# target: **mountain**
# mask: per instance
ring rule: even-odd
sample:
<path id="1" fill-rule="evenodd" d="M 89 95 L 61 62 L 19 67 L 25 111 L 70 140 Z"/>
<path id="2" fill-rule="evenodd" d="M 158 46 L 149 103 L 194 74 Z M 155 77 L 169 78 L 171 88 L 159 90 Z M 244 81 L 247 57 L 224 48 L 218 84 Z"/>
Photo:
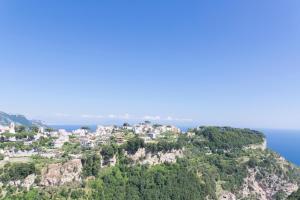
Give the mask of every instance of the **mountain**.
<path id="1" fill-rule="evenodd" d="M 4 112 L 0 111 L 0 125 L 7 126 L 11 123 L 15 123 L 15 125 L 20 126 L 20 125 L 28 127 L 34 126 L 43 127 L 46 125 L 41 122 L 42 121 L 35 120 L 31 120 L 27 119 L 24 115 L 14 114 L 8 114 Z"/>

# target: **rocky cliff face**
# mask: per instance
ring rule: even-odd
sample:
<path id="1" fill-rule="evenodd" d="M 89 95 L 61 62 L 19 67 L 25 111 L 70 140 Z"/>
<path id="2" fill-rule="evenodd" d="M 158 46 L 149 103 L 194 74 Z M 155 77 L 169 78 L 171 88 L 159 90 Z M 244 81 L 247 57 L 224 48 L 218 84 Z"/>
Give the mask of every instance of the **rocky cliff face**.
<path id="1" fill-rule="evenodd" d="M 277 192 L 283 192 L 288 196 L 299 189 L 296 183 L 290 182 L 279 176 L 275 174 L 267 174 L 266 177 L 260 180 L 256 178 L 258 171 L 254 169 L 250 169 L 248 172 L 248 176 L 245 180 L 241 193 L 240 193 L 243 198 L 255 197 L 262 200 L 270 200 L 274 199 L 274 194 L 275 196 Z"/>
<path id="2" fill-rule="evenodd" d="M 183 150 L 173 150 L 166 152 L 158 152 L 156 153 L 146 152 L 145 148 L 141 148 L 133 155 L 126 153 L 127 157 L 134 161 L 136 163 L 143 164 L 156 165 L 164 163 L 175 163 L 178 156 L 179 158 L 182 157 L 183 157 Z"/>
<path id="3" fill-rule="evenodd" d="M 76 182 L 80 182 L 81 181 L 81 177 L 80 175 L 82 171 L 82 164 L 80 159 L 75 159 L 67 162 L 63 164 L 62 163 L 52 164 L 48 165 L 45 169 L 42 170 L 42 176 L 40 184 L 42 186 L 59 186 L 68 183 Z"/>
<path id="4" fill-rule="evenodd" d="M 280 199 L 285 199 L 294 192 L 299 189 L 298 182 L 291 180 L 287 174 L 289 170 L 293 170 L 294 166 L 289 163 L 281 157 L 272 154 L 272 158 L 274 158 L 274 162 L 277 165 L 273 167 L 278 167 L 278 169 L 274 170 L 269 167 L 261 167 L 257 166 L 253 168 L 248 168 L 247 176 L 244 180 L 244 182 L 240 190 L 234 194 L 227 191 L 223 191 L 219 194 L 218 199 L 223 200 L 249 199 L 270 200 L 276 199 L 276 197 L 280 192 L 282 196 Z"/>
<path id="5" fill-rule="evenodd" d="M 262 144 L 253 144 L 248 146 L 244 148 L 245 150 L 250 149 L 254 150 L 257 149 L 263 150 L 263 151 L 267 149 L 267 141 L 265 138 Z"/>
<path id="6" fill-rule="evenodd" d="M 36 176 L 35 174 L 32 174 L 28 176 L 23 180 L 19 180 L 11 181 L 8 182 L 8 185 L 16 187 L 22 187 L 27 189 L 28 191 L 29 189 L 34 183 Z"/>

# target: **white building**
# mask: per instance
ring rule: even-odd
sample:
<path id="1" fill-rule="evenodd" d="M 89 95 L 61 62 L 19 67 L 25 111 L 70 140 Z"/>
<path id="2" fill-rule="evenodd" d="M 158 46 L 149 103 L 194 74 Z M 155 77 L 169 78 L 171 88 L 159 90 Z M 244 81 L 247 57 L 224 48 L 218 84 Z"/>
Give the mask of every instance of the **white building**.
<path id="1" fill-rule="evenodd" d="M 81 137 L 80 140 L 80 145 L 85 148 L 94 148 L 95 146 L 95 142 L 90 139 L 87 137 Z"/>
<path id="2" fill-rule="evenodd" d="M 84 129 L 78 129 L 71 132 L 75 135 L 81 136 L 81 137 L 86 135 L 88 132 L 88 130 Z"/>
<path id="3" fill-rule="evenodd" d="M 69 137 L 67 136 L 60 136 L 59 138 L 55 140 L 54 145 L 55 148 L 61 148 L 64 144 L 64 143 L 69 141 Z"/>
<path id="4" fill-rule="evenodd" d="M 64 144 L 65 142 L 69 142 L 69 135 L 70 135 L 72 134 L 63 129 L 60 129 L 58 132 L 58 137 L 59 135 L 58 139 L 55 140 L 54 145 L 55 148 L 61 148 Z"/>
<path id="5" fill-rule="evenodd" d="M 39 127 L 39 129 L 38 133 L 42 133 L 42 135 L 45 131 L 44 127 Z"/>
<path id="6" fill-rule="evenodd" d="M 0 134 L 7 132 L 6 131 L 6 127 L 0 125 Z"/>
<path id="7" fill-rule="evenodd" d="M 113 126 L 106 126 L 98 125 L 96 131 L 96 135 L 99 136 L 107 135 L 111 135 L 115 129 L 115 127 Z"/>
<path id="8" fill-rule="evenodd" d="M 0 124 L 0 134 L 3 133 L 7 132 L 11 133 L 15 133 L 15 125 L 12 121 L 9 126 L 1 126 Z"/>

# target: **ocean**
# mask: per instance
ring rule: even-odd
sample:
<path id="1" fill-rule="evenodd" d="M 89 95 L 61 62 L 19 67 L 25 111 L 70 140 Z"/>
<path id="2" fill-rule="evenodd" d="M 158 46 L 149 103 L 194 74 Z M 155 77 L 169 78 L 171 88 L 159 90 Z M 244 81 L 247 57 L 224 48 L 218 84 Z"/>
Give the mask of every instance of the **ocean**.
<path id="1" fill-rule="evenodd" d="M 266 135 L 268 144 L 268 148 L 278 153 L 289 161 L 299 166 L 300 166 L 300 130 L 282 130 L 262 129 L 264 130 L 259 130 L 261 131 Z"/>
<path id="2" fill-rule="evenodd" d="M 289 161 L 299 166 L 300 166 L 300 130 L 284 130 L 264 129 L 260 129 L 259 131 L 263 132 L 266 136 L 268 144 L 268 148 L 278 153 Z M 66 129 L 67 131 L 71 131 L 79 128 L 83 126 L 80 125 L 53 125 L 52 127 L 56 129 Z M 96 131 L 96 125 L 90 125 L 87 127 L 90 127 L 92 131 Z M 183 127 L 179 127 L 183 130 L 187 130 L 187 128 Z"/>

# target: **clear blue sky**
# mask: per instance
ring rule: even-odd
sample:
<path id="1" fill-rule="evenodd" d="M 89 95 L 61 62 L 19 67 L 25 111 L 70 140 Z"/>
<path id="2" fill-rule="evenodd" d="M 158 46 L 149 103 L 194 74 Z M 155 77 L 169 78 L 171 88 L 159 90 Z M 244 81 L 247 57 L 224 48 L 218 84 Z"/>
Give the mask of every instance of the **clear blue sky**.
<path id="1" fill-rule="evenodd" d="M 104 1 L 54 0 L 36 1 L 2 0 L 0 4 L 0 79 L 1 91 L 0 110 L 11 113 L 19 113 L 54 124 L 103 123 L 110 121 L 136 121 L 146 119 L 165 121 L 170 123 L 192 125 L 198 124 L 213 125 L 226 125 L 256 128 L 300 128 L 300 0 L 222 0 L 218 1 L 200 0 L 195 1 L 161 0 Z"/>

